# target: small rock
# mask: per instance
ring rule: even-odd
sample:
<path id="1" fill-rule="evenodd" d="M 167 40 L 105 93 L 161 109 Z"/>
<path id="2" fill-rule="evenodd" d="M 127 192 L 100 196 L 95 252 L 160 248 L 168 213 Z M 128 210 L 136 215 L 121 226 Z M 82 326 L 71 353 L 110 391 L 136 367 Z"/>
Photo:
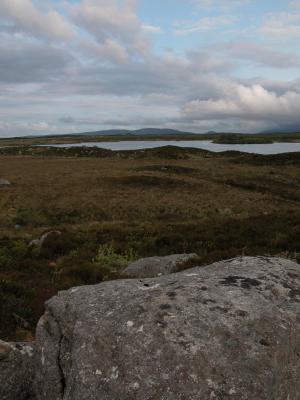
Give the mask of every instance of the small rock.
<path id="1" fill-rule="evenodd" d="M 12 349 L 11 345 L 1 340 L 0 341 L 0 360 L 7 358 Z"/>
<path id="2" fill-rule="evenodd" d="M 62 233 L 59 231 L 51 231 L 44 233 L 39 239 L 35 239 L 30 242 L 28 246 L 29 249 L 33 249 L 33 248 L 37 249 L 37 251 L 39 254 L 42 250 L 47 240 L 61 236 Z"/>
<path id="3" fill-rule="evenodd" d="M 180 271 L 197 265 L 199 258 L 197 254 L 176 254 L 172 255 L 163 257 L 151 257 L 138 260 L 129 264 L 126 269 L 122 273 L 122 277 L 130 279 L 141 278 L 150 278 L 159 276 L 166 275 Z"/>
<path id="4" fill-rule="evenodd" d="M 55 262 L 51 262 L 48 264 L 50 268 L 56 268 L 57 267 L 57 263 Z"/>
<path id="5" fill-rule="evenodd" d="M 0 186 L 10 186 L 11 184 L 8 180 L 0 178 Z"/>

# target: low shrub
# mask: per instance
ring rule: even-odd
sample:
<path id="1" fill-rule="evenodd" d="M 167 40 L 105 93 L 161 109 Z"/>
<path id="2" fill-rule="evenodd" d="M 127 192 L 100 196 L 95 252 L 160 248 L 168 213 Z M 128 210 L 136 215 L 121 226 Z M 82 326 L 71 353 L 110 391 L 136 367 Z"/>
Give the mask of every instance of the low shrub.
<path id="1" fill-rule="evenodd" d="M 93 257 L 92 262 L 93 264 L 101 266 L 105 270 L 107 270 L 108 275 L 105 275 L 105 277 L 116 274 L 122 269 L 126 267 L 128 263 L 136 259 L 137 257 L 136 253 L 131 249 L 130 249 L 125 252 L 121 254 L 117 252 L 113 246 L 109 244 L 99 245 L 98 251 L 95 257 Z"/>

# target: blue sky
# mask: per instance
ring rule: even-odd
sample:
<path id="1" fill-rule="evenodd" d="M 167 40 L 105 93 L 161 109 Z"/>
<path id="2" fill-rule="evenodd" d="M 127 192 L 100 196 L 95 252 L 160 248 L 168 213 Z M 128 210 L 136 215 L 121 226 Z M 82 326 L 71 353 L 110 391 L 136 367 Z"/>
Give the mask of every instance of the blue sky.
<path id="1" fill-rule="evenodd" d="M 163 0 L 0 0 L 0 137 L 34 134 L 64 133 L 116 128 L 134 129 L 148 126 L 174 128 L 196 132 L 204 132 L 209 130 L 255 132 L 272 128 L 300 127 L 299 115 L 300 99 L 300 0 Z"/>
<path id="2" fill-rule="evenodd" d="M 264 23 L 268 19 L 269 15 L 278 15 L 289 12 L 294 11 L 295 7 L 287 7 L 288 2 L 285 0 L 279 0 L 249 1 L 233 7 L 221 5 L 216 6 L 220 1 L 213 2 L 211 6 L 201 6 L 201 4 L 195 7 L 198 1 L 166 0 L 163 2 L 157 0 L 149 1 L 145 0 L 140 3 L 138 12 L 142 20 L 150 24 L 161 28 L 162 34 L 158 35 L 155 41 L 155 50 L 160 53 L 164 53 L 165 49 L 171 48 L 175 52 L 182 54 L 189 50 L 209 47 L 217 42 L 232 41 L 240 40 L 251 41 L 257 44 L 266 44 L 269 48 L 276 49 L 284 47 L 285 51 L 289 50 L 300 55 L 300 48 L 297 44 L 300 37 L 293 37 L 288 40 L 278 37 L 272 38 L 272 36 L 267 37 L 261 33 L 259 29 Z M 228 24 L 217 24 L 206 30 L 201 30 L 202 22 L 206 19 L 217 19 L 224 16 L 228 17 Z M 239 65 L 242 75 L 250 77 L 254 75 L 253 65 Z M 195 32 L 176 34 L 176 30 L 192 27 L 196 27 Z M 299 73 L 299 67 L 297 66 L 290 76 L 298 77 Z M 281 77 L 281 71 L 272 71 L 268 70 L 268 77 L 270 73 L 275 77 L 276 73 Z M 255 66 L 255 71 L 261 75 L 263 72 L 260 67 Z"/>

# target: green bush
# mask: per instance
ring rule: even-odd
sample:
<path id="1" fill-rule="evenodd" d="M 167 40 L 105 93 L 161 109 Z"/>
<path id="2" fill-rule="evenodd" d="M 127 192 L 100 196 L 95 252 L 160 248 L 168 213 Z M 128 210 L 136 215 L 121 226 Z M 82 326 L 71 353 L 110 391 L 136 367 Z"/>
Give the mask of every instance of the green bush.
<path id="1" fill-rule="evenodd" d="M 109 269 L 112 272 L 116 272 L 127 266 L 130 261 L 136 260 L 137 256 L 132 249 L 127 250 L 125 253 L 121 254 L 116 251 L 113 246 L 108 244 L 103 245 L 99 246 L 98 251 L 96 255 L 92 260 L 93 264 L 98 264 Z"/>

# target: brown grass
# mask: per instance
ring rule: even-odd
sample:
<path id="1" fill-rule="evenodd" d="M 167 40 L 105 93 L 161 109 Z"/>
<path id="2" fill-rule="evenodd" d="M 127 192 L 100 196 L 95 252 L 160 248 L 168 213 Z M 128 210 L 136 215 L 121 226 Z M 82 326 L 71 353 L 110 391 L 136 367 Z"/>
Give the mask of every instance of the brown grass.
<path id="1" fill-rule="evenodd" d="M 237 155 L 209 155 L 199 152 L 183 152 L 184 158 L 172 152 L 164 160 L 163 151 L 143 153 L 136 157 L 85 158 L 6 156 L 0 156 L 0 177 L 11 181 L 11 187 L 0 187 L 0 336 L 4 339 L 25 339 L 32 333 L 37 320 L 43 311 L 43 302 L 59 290 L 77 285 L 115 278 L 121 265 L 116 260 L 184 252 L 198 252 L 202 264 L 240 255 L 281 255 L 299 259 L 300 247 L 300 177 L 298 164 L 281 162 L 277 165 L 269 159 L 260 159 L 259 166 L 255 157 Z M 29 242 L 48 230 L 61 230 L 62 236 L 49 244 L 40 255 L 28 249 Z M 101 246 L 109 246 L 111 253 L 95 262 L 95 258 Z"/>

